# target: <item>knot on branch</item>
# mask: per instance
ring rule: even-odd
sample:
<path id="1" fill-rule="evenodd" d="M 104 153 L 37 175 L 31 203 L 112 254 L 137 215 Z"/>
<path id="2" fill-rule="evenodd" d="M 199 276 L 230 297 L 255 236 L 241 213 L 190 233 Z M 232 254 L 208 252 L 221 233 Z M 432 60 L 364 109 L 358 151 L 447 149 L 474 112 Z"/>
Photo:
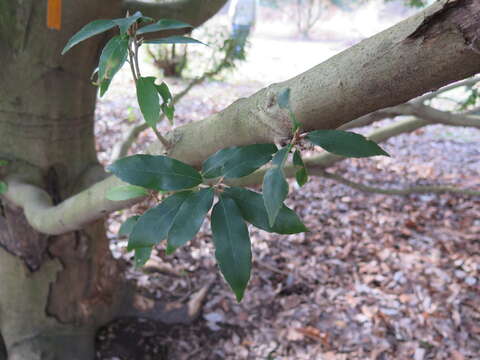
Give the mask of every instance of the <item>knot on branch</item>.
<path id="1" fill-rule="evenodd" d="M 270 132 L 270 136 L 274 141 L 276 143 L 282 143 L 293 136 L 292 131 L 292 123 L 288 111 L 280 108 L 277 102 L 277 89 L 273 86 L 269 86 L 259 98 L 256 102 L 256 106 L 251 108 L 249 111 L 249 115 L 255 118 Z"/>

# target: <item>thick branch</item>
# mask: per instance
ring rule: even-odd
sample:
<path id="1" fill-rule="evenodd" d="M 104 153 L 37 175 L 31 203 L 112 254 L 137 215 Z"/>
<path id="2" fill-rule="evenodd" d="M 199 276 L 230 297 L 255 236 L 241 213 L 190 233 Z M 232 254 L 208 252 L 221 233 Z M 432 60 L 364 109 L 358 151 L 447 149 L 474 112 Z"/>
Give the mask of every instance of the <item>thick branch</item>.
<path id="1" fill-rule="evenodd" d="M 209 19 L 218 12 L 227 1 L 228 0 L 184 0 L 150 3 L 139 1 L 128 0 L 124 2 L 124 8 L 130 12 L 140 11 L 145 15 L 157 19 L 168 18 L 183 21 L 195 27 L 199 26 Z"/>
<path id="2" fill-rule="evenodd" d="M 467 0 L 457 2 L 455 7 L 451 7 L 447 16 L 441 12 L 446 1 L 438 2 L 423 12 L 333 57 L 325 62 L 294 78 L 282 83 L 272 85 L 248 98 L 239 100 L 223 111 L 203 121 L 189 124 L 176 130 L 173 135 L 176 143 L 170 155 L 197 166 L 208 156 L 218 150 L 227 146 L 276 141 L 290 136 L 290 120 L 286 111 L 281 110 L 276 104 L 276 93 L 287 87 L 291 88 L 291 101 L 293 110 L 306 131 L 322 128 L 337 128 L 347 122 L 373 111 L 402 103 L 432 89 L 460 79 L 471 76 L 480 71 L 480 56 L 464 42 L 480 30 L 480 22 L 473 22 L 472 18 L 480 18 L 480 2 Z M 424 18 L 434 19 L 437 13 L 442 14 L 442 32 L 432 23 L 435 35 L 411 38 L 416 29 L 424 25 Z M 459 24 L 459 16 L 465 23 Z M 458 28 L 466 30 L 460 34 Z"/>
<path id="3" fill-rule="evenodd" d="M 177 128 L 169 136 L 174 145 L 168 155 L 197 167 L 212 153 L 225 147 L 276 141 L 290 136 L 291 123 L 288 114 L 277 106 L 276 93 L 287 87 L 291 89 L 291 104 L 296 117 L 304 126 L 305 131 L 326 128 L 336 128 L 358 117 L 379 109 L 395 105 L 416 97 L 428 91 L 473 75 L 480 71 L 480 55 L 474 50 L 475 40 L 480 33 L 480 2 L 472 0 L 442 1 L 436 3 L 422 12 L 375 36 L 362 42 L 304 73 L 283 83 L 273 85 L 260 91 L 249 98 L 239 100 L 223 111 L 206 119 Z M 102 216 L 108 212 L 121 209 L 134 202 L 116 203 L 104 199 L 106 190 L 120 183 L 117 179 L 109 178 L 54 207 L 49 207 L 48 202 L 26 211 L 30 222 L 38 231 L 50 234 L 57 234 L 81 228 L 86 223 Z M 25 208 L 29 203 L 14 184 L 7 192 L 7 198 Z"/>
<path id="4" fill-rule="evenodd" d="M 23 208 L 26 217 L 30 225 L 35 229 L 40 232 L 53 235 L 57 235 L 80 229 L 86 224 L 103 217 L 116 210 L 128 207 L 141 200 L 137 198 L 129 201 L 114 202 L 106 199 L 106 194 L 109 189 L 125 183 L 112 176 L 95 184 L 88 189 L 64 201 L 57 206 L 53 206 L 49 195 L 43 190 L 35 186 L 23 183 L 13 178 L 7 178 L 8 189 L 4 196 L 13 203 L 18 206 Z"/>
<path id="5" fill-rule="evenodd" d="M 118 159 L 127 155 L 129 150 L 143 131 L 147 130 L 149 127 L 147 123 L 143 122 L 143 123 L 133 125 L 125 131 L 122 141 L 115 145 L 113 150 L 111 159 L 114 161 Z M 162 121 L 163 117 L 162 118 L 160 121 Z"/>
<path id="6" fill-rule="evenodd" d="M 474 119 L 470 117 L 458 115 L 454 120 L 450 120 L 447 124 L 442 117 L 446 114 L 450 113 L 445 113 L 429 107 L 427 107 L 430 116 L 428 120 L 421 118 L 413 118 L 402 120 L 373 131 L 367 137 L 375 142 L 380 143 L 398 135 L 412 132 L 425 126 L 439 123 L 443 123 L 451 126 L 470 127 L 475 121 L 475 126 L 478 127 L 480 119 Z M 326 152 L 320 154 L 309 158 L 304 159 L 305 164 L 311 174 L 322 176 L 323 169 L 331 166 L 337 162 L 345 159 L 345 157 Z M 239 186 L 248 186 L 262 183 L 263 177 L 268 168 L 263 168 L 248 176 L 237 180 L 230 181 L 230 185 Z M 394 106 L 385 113 L 382 110 L 378 112 L 378 117 L 373 113 L 357 119 L 363 121 L 362 125 L 351 126 L 353 127 L 369 125 L 372 121 L 377 121 L 382 115 L 387 115 L 389 110 L 393 113 Z M 287 165 L 284 170 L 287 177 L 294 178 L 297 168 L 292 165 Z M 403 105 L 397 107 L 398 114 L 385 116 L 385 118 L 405 114 L 400 112 L 400 109 Z M 441 118 L 437 120 L 433 115 L 441 112 Z M 370 119 L 370 123 L 366 124 L 366 119 Z M 355 120 L 347 124 L 356 124 Z"/>
<path id="7" fill-rule="evenodd" d="M 123 183 L 113 176 L 103 181 L 98 183 L 94 186 L 57 206 L 53 207 L 47 193 L 36 187 L 18 182 L 14 180 L 9 181 L 9 188 L 6 197 L 19 206 L 23 207 L 29 223 L 37 230 L 51 234 L 59 234 L 80 228 L 85 224 L 105 215 L 110 212 L 129 206 L 140 200 L 134 199 L 128 202 L 113 202 L 105 199 L 104 195 L 108 189 Z M 381 189 L 351 182 L 345 179 L 342 183 L 362 191 L 383 193 L 387 194 L 404 195 L 412 193 L 445 192 L 451 192 L 472 195 L 479 195 L 473 190 L 461 190 L 450 187 L 438 186 L 414 187 L 406 189 Z M 398 122 L 374 131 L 367 137 L 377 142 L 382 142 L 390 138 L 404 133 L 408 133 L 432 123 L 421 119 L 414 118 Z M 324 169 L 346 158 L 326 152 L 304 160 L 310 175 L 326 177 Z M 249 176 L 227 182 L 228 185 L 241 186 L 256 185 L 262 182 L 266 169 L 262 169 Z M 294 178 L 297 169 L 293 165 L 285 166 L 286 177 Z M 79 216 L 90 210 L 87 216 Z"/>

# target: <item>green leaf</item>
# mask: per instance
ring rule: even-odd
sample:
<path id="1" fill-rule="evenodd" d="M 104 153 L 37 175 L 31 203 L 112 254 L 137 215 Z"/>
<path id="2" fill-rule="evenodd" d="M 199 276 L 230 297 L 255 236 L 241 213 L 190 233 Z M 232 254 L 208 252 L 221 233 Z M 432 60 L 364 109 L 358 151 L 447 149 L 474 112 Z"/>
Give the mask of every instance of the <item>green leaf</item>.
<path id="1" fill-rule="evenodd" d="M 79 31 L 75 35 L 71 37 L 62 51 L 62 55 L 64 54 L 80 42 L 89 38 L 96 35 L 109 30 L 115 26 L 115 23 L 111 20 L 96 20 L 86 25 Z"/>
<path id="2" fill-rule="evenodd" d="M 296 149 L 293 156 L 293 164 L 296 166 L 304 167 L 305 166 L 301 156 L 300 150 Z"/>
<path id="3" fill-rule="evenodd" d="M 305 185 L 308 181 L 308 173 L 305 167 L 303 167 L 297 171 L 295 175 L 296 177 L 297 184 L 301 187 Z"/>
<path id="4" fill-rule="evenodd" d="M 284 166 L 287 159 L 292 146 L 293 145 L 289 144 L 276 152 L 272 160 L 272 164 L 277 166 L 282 167 Z"/>
<path id="5" fill-rule="evenodd" d="M 133 185 L 141 186 L 149 189 L 171 191 L 187 189 L 197 186 L 202 182 L 202 176 L 192 167 L 180 161 L 165 156 L 143 155 L 135 155 L 120 159 L 115 162 L 106 169 L 111 172 L 124 181 Z"/>
<path id="6" fill-rule="evenodd" d="M 180 206 L 177 212 L 167 235 L 168 245 L 171 249 L 175 249 L 185 244 L 194 237 L 199 230 L 203 222 L 206 215 L 212 206 L 214 194 L 213 188 L 207 188 L 199 191 L 191 193 Z"/>
<path id="7" fill-rule="evenodd" d="M 198 40 L 189 37 L 181 36 L 172 36 L 168 37 L 144 41 L 144 43 L 149 44 L 201 44 L 207 46 L 209 46 L 208 45 Z"/>
<path id="8" fill-rule="evenodd" d="M 8 186 L 5 182 L 1 181 L 0 182 L 0 194 L 1 194 L 5 193 L 8 189 Z"/>
<path id="9" fill-rule="evenodd" d="M 162 111 L 169 120 L 171 122 L 173 121 L 174 113 L 173 97 L 168 86 L 165 82 L 161 82 L 163 83 L 159 85 L 156 85 L 157 90 L 161 97 L 163 101 L 161 108 Z"/>
<path id="10" fill-rule="evenodd" d="M 165 82 L 163 82 L 159 85 L 156 85 L 157 90 L 160 95 L 161 96 L 164 103 L 170 103 L 173 99 L 172 95 L 168 86 Z"/>
<path id="11" fill-rule="evenodd" d="M 327 151 L 335 154 L 347 157 L 354 157 L 358 158 L 363 157 L 367 157 L 379 155 L 384 155 L 388 156 L 390 155 L 374 142 L 359 134 L 351 132 L 336 130 L 318 130 L 311 132 L 307 135 L 307 139 L 316 145 L 320 146 Z"/>
<path id="12" fill-rule="evenodd" d="M 142 113 L 147 123 L 151 128 L 155 127 L 158 122 L 160 118 L 160 112 L 161 108 L 160 105 L 159 96 L 155 82 L 155 77 L 140 77 L 137 81 L 136 87 L 137 91 L 137 99 Z"/>
<path id="13" fill-rule="evenodd" d="M 137 248 L 135 249 L 134 262 L 136 268 L 143 266 L 149 259 L 151 255 L 153 247 L 144 247 L 142 248 Z"/>
<path id="14" fill-rule="evenodd" d="M 296 180 L 299 186 L 302 187 L 308 180 L 308 174 L 305 166 L 303 160 L 302 160 L 300 151 L 298 149 L 294 152 L 293 159 L 293 165 L 302 167 L 300 169 L 296 171 Z"/>
<path id="15" fill-rule="evenodd" d="M 205 178 L 213 178 L 223 176 L 226 178 L 237 178 L 245 176 L 253 172 L 272 159 L 272 154 L 278 151 L 274 144 L 256 144 L 247 146 L 233 147 L 223 149 L 210 156 L 203 164 L 202 173 Z"/>
<path id="16" fill-rule="evenodd" d="M 140 217 L 141 216 L 136 215 L 135 216 L 129 217 L 121 226 L 118 233 L 119 236 L 129 236 L 137 222 Z"/>
<path id="17" fill-rule="evenodd" d="M 288 109 L 290 118 L 291 118 L 292 124 L 292 132 L 295 133 L 301 126 L 301 124 L 297 119 L 291 108 L 290 99 L 291 89 L 289 88 L 285 88 L 280 91 L 277 95 L 277 102 L 280 108 L 284 109 Z"/>
<path id="18" fill-rule="evenodd" d="M 0 160 L 0 166 L 4 166 L 8 165 L 8 161 L 6 160 Z"/>
<path id="19" fill-rule="evenodd" d="M 219 201 L 213 208 L 212 215 L 211 224 L 215 249 L 215 255 L 221 271 L 225 279 L 232 289 L 236 296 L 237 301 L 240 302 L 243 298 L 245 289 L 250 279 L 252 258 L 250 238 L 247 227 L 243 220 L 240 210 L 233 199 L 221 197 Z"/>
<path id="20" fill-rule="evenodd" d="M 286 109 L 290 109 L 290 88 L 285 88 L 278 93 L 277 98 L 277 102 L 280 108 Z"/>
<path id="21" fill-rule="evenodd" d="M 472 88 L 471 87 L 466 89 L 470 91 L 470 93 L 468 97 L 465 101 L 459 108 L 461 110 L 466 110 L 469 106 L 473 106 L 476 105 L 478 99 L 480 94 L 479 95 L 478 89 Z"/>
<path id="22" fill-rule="evenodd" d="M 103 81 L 99 83 L 95 83 L 95 85 L 98 85 L 100 90 L 100 97 L 102 97 L 107 91 L 110 85 L 111 81 L 111 79 L 104 79 Z"/>
<path id="23" fill-rule="evenodd" d="M 123 34 L 127 33 L 127 32 L 131 25 L 132 25 L 136 22 L 143 17 L 142 13 L 138 11 L 136 13 L 130 16 L 125 18 L 121 18 L 112 20 L 120 29 L 120 33 Z"/>
<path id="24" fill-rule="evenodd" d="M 140 19 L 141 24 L 142 23 L 147 22 L 155 22 L 155 19 L 154 18 L 143 15 Z"/>
<path id="25" fill-rule="evenodd" d="M 275 155 L 272 161 L 273 167 L 266 172 L 263 181 L 263 195 L 265 207 L 268 215 L 269 225 L 273 226 L 284 201 L 288 194 L 288 183 L 285 178 L 283 167 L 288 155 L 291 146 L 287 146 L 278 151 Z"/>
<path id="26" fill-rule="evenodd" d="M 119 71 L 126 61 L 128 54 L 128 39 L 116 36 L 109 40 L 103 49 L 99 61 L 98 82 L 100 85 L 100 96 L 103 96 L 115 74 Z"/>
<path id="27" fill-rule="evenodd" d="M 308 231 L 295 212 L 283 204 L 280 210 L 273 227 L 269 225 L 268 216 L 262 195 L 253 191 L 247 189 L 236 187 L 226 188 L 222 196 L 227 196 L 234 199 L 240 210 L 244 219 L 256 227 L 266 231 L 281 234 L 294 234 Z"/>
<path id="28" fill-rule="evenodd" d="M 170 255 L 174 253 L 175 252 L 177 248 L 176 248 L 171 245 L 167 244 L 165 251 L 166 255 Z"/>
<path id="29" fill-rule="evenodd" d="M 174 106 L 172 105 L 161 104 L 161 109 L 164 114 L 170 122 L 172 125 L 172 123 L 174 116 Z"/>
<path id="30" fill-rule="evenodd" d="M 193 28 L 193 26 L 189 24 L 177 20 L 169 19 L 159 19 L 156 23 L 145 26 L 137 30 L 136 34 L 139 35 L 147 33 L 169 30 L 189 28 Z"/>
<path id="31" fill-rule="evenodd" d="M 122 201 L 140 197 L 148 196 L 148 190 L 142 187 L 133 185 L 121 185 L 110 189 L 107 191 L 106 196 L 107 199 L 113 201 Z"/>
<path id="32" fill-rule="evenodd" d="M 156 245 L 166 238 L 178 211 L 180 207 L 193 192 L 185 191 L 174 194 L 166 199 L 159 205 L 146 211 L 139 219 L 132 231 L 129 238 L 128 250 Z"/>

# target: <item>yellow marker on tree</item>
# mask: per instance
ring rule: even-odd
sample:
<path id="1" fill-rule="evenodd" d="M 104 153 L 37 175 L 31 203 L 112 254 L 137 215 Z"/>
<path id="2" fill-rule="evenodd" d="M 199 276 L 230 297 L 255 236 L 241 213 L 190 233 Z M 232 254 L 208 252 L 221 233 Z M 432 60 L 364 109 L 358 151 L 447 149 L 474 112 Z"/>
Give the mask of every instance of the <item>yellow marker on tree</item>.
<path id="1" fill-rule="evenodd" d="M 61 28 L 61 22 L 62 4 L 62 0 L 48 0 L 47 17 L 47 27 L 51 29 L 60 30 Z"/>

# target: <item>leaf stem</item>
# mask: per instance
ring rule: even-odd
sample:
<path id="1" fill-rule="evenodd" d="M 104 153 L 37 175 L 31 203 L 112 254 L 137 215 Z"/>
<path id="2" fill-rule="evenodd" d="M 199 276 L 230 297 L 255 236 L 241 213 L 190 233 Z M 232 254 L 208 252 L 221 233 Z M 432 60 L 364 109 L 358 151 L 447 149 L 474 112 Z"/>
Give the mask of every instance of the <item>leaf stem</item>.
<path id="1" fill-rule="evenodd" d="M 134 25 L 129 41 L 129 45 L 128 49 L 130 62 L 131 72 L 136 83 L 141 76 L 139 65 L 138 52 L 142 40 L 138 41 L 135 34 L 136 30 L 136 25 Z M 157 138 L 165 148 L 168 151 L 171 147 L 171 143 L 163 136 L 160 133 L 155 126 L 151 126 L 151 127 Z M 132 49 L 132 44 L 133 46 L 134 49 Z"/>
<path id="2" fill-rule="evenodd" d="M 160 141 L 165 148 L 167 150 L 169 150 L 171 148 L 172 144 L 163 136 L 160 133 L 155 127 L 151 127 L 159 141 Z"/>
<path id="3" fill-rule="evenodd" d="M 135 83 L 137 83 L 138 79 L 138 77 L 135 70 L 134 59 L 133 51 L 131 47 L 133 38 L 131 37 L 129 41 L 128 51 L 129 55 L 129 62 L 131 70 L 132 75 L 134 79 Z"/>
<path id="4" fill-rule="evenodd" d="M 139 67 L 138 52 L 140 45 L 136 38 L 134 38 L 134 43 L 135 51 L 134 56 L 135 66 L 138 78 L 139 77 L 141 77 L 141 75 Z"/>
<path id="5" fill-rule="evenodd" d="M 302 135 L 300 132 L 300 128 L 297 128 L 294 133 L 291 141 L 290 144 L 293 147 L 298 144 L 301 140 L 303 136 Z"/>

